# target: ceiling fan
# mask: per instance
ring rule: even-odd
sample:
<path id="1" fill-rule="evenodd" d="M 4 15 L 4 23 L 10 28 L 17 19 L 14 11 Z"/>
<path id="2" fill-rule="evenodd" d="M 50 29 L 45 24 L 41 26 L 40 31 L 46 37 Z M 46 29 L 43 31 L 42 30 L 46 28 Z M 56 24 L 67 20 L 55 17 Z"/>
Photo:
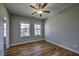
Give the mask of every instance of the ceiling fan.
<path id="1" fill-rule="evenodd" d="M 38 13 L 40 16 L 41 17 L 43 13 L 50 13 L 50 11 L 47 11 L 43 9 L 49 4 L 45 3 L 42 5 L 40 2 L 38 5 L 38 8 L 33 6 L 34 5 L 30 5 L 30 7 L 36 10 L 36 11 L 32 13 L 32 15 L 36 13 Z"/>

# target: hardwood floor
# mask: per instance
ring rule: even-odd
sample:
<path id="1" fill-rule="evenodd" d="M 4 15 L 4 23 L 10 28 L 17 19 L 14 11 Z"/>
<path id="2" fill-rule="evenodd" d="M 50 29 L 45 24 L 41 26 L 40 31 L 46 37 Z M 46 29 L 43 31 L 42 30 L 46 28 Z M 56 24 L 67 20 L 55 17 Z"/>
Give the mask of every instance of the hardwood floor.
<path id="1" fill-rule="evenodd" d="M 77 54 L 62 48 L 48 42 L 44 40 L 40 41 L 39 41 L 25 44 L 21 45 L 14 46 L 9 48 L 10 49 L 5 50 L 5 55 L 8 56 L 78 56 L 79 54 Z"/>

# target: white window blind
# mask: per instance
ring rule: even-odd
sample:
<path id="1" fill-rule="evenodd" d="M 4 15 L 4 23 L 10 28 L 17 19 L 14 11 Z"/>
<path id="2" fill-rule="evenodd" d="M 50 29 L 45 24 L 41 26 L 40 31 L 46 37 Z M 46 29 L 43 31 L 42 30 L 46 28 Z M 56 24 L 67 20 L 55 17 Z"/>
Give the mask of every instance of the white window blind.
<path id="1" fill-rule="evenodd" d="M 41 35 L 41 25 L 39 24 L 34 24 L 34 35 Z"/>
<path id="2" fill-rule="evenodd" d="M 30 24 L 26 23 L 22 23 L 20 24 L 21 26 L 21 36 L 20 34 L 21 37 L 30 36 Z"/>

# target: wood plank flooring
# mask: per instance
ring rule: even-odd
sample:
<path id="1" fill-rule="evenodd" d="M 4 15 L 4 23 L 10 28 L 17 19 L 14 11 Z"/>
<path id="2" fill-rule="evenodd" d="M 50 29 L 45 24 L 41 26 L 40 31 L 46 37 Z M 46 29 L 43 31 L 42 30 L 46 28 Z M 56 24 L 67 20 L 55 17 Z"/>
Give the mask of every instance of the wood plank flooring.
<path id="1" fill-rule="evenodd" d="M 79 54 L 77 54 L 62 48 L 48 42 L 44 40 L 42 40 L 40 41 L 34 42 L 21 45 L 14 46 L 9 48 L 10 49 L 5 50 L 5 55 L 8 56 L 78 56 Z"/>

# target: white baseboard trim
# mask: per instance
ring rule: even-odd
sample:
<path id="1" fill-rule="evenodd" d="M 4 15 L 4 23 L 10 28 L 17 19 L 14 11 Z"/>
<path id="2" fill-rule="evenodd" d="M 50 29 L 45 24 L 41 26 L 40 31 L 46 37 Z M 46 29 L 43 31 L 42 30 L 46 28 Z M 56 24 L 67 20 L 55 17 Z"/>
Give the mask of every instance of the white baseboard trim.
<path id="1" fill-rule="evenodd" d="M 45 41 L 47 41 L 58 46 L 66 49 L 75 53 L 79 54 L 79 51 L 77 51 L 68 47 L 62 45 L 55 42 L 54 42 L 47 40 Z"/>
<path id="2" fill-rule="evenodd" d="M 13 46 L 24 44 L 33 42 L 42 40 L 46 40 L 44 39 L 37 39 L 39 40 L 35 40 L 27 42 L 28 41 L 18 43 L 10 44 L 10 47 Z"/>

